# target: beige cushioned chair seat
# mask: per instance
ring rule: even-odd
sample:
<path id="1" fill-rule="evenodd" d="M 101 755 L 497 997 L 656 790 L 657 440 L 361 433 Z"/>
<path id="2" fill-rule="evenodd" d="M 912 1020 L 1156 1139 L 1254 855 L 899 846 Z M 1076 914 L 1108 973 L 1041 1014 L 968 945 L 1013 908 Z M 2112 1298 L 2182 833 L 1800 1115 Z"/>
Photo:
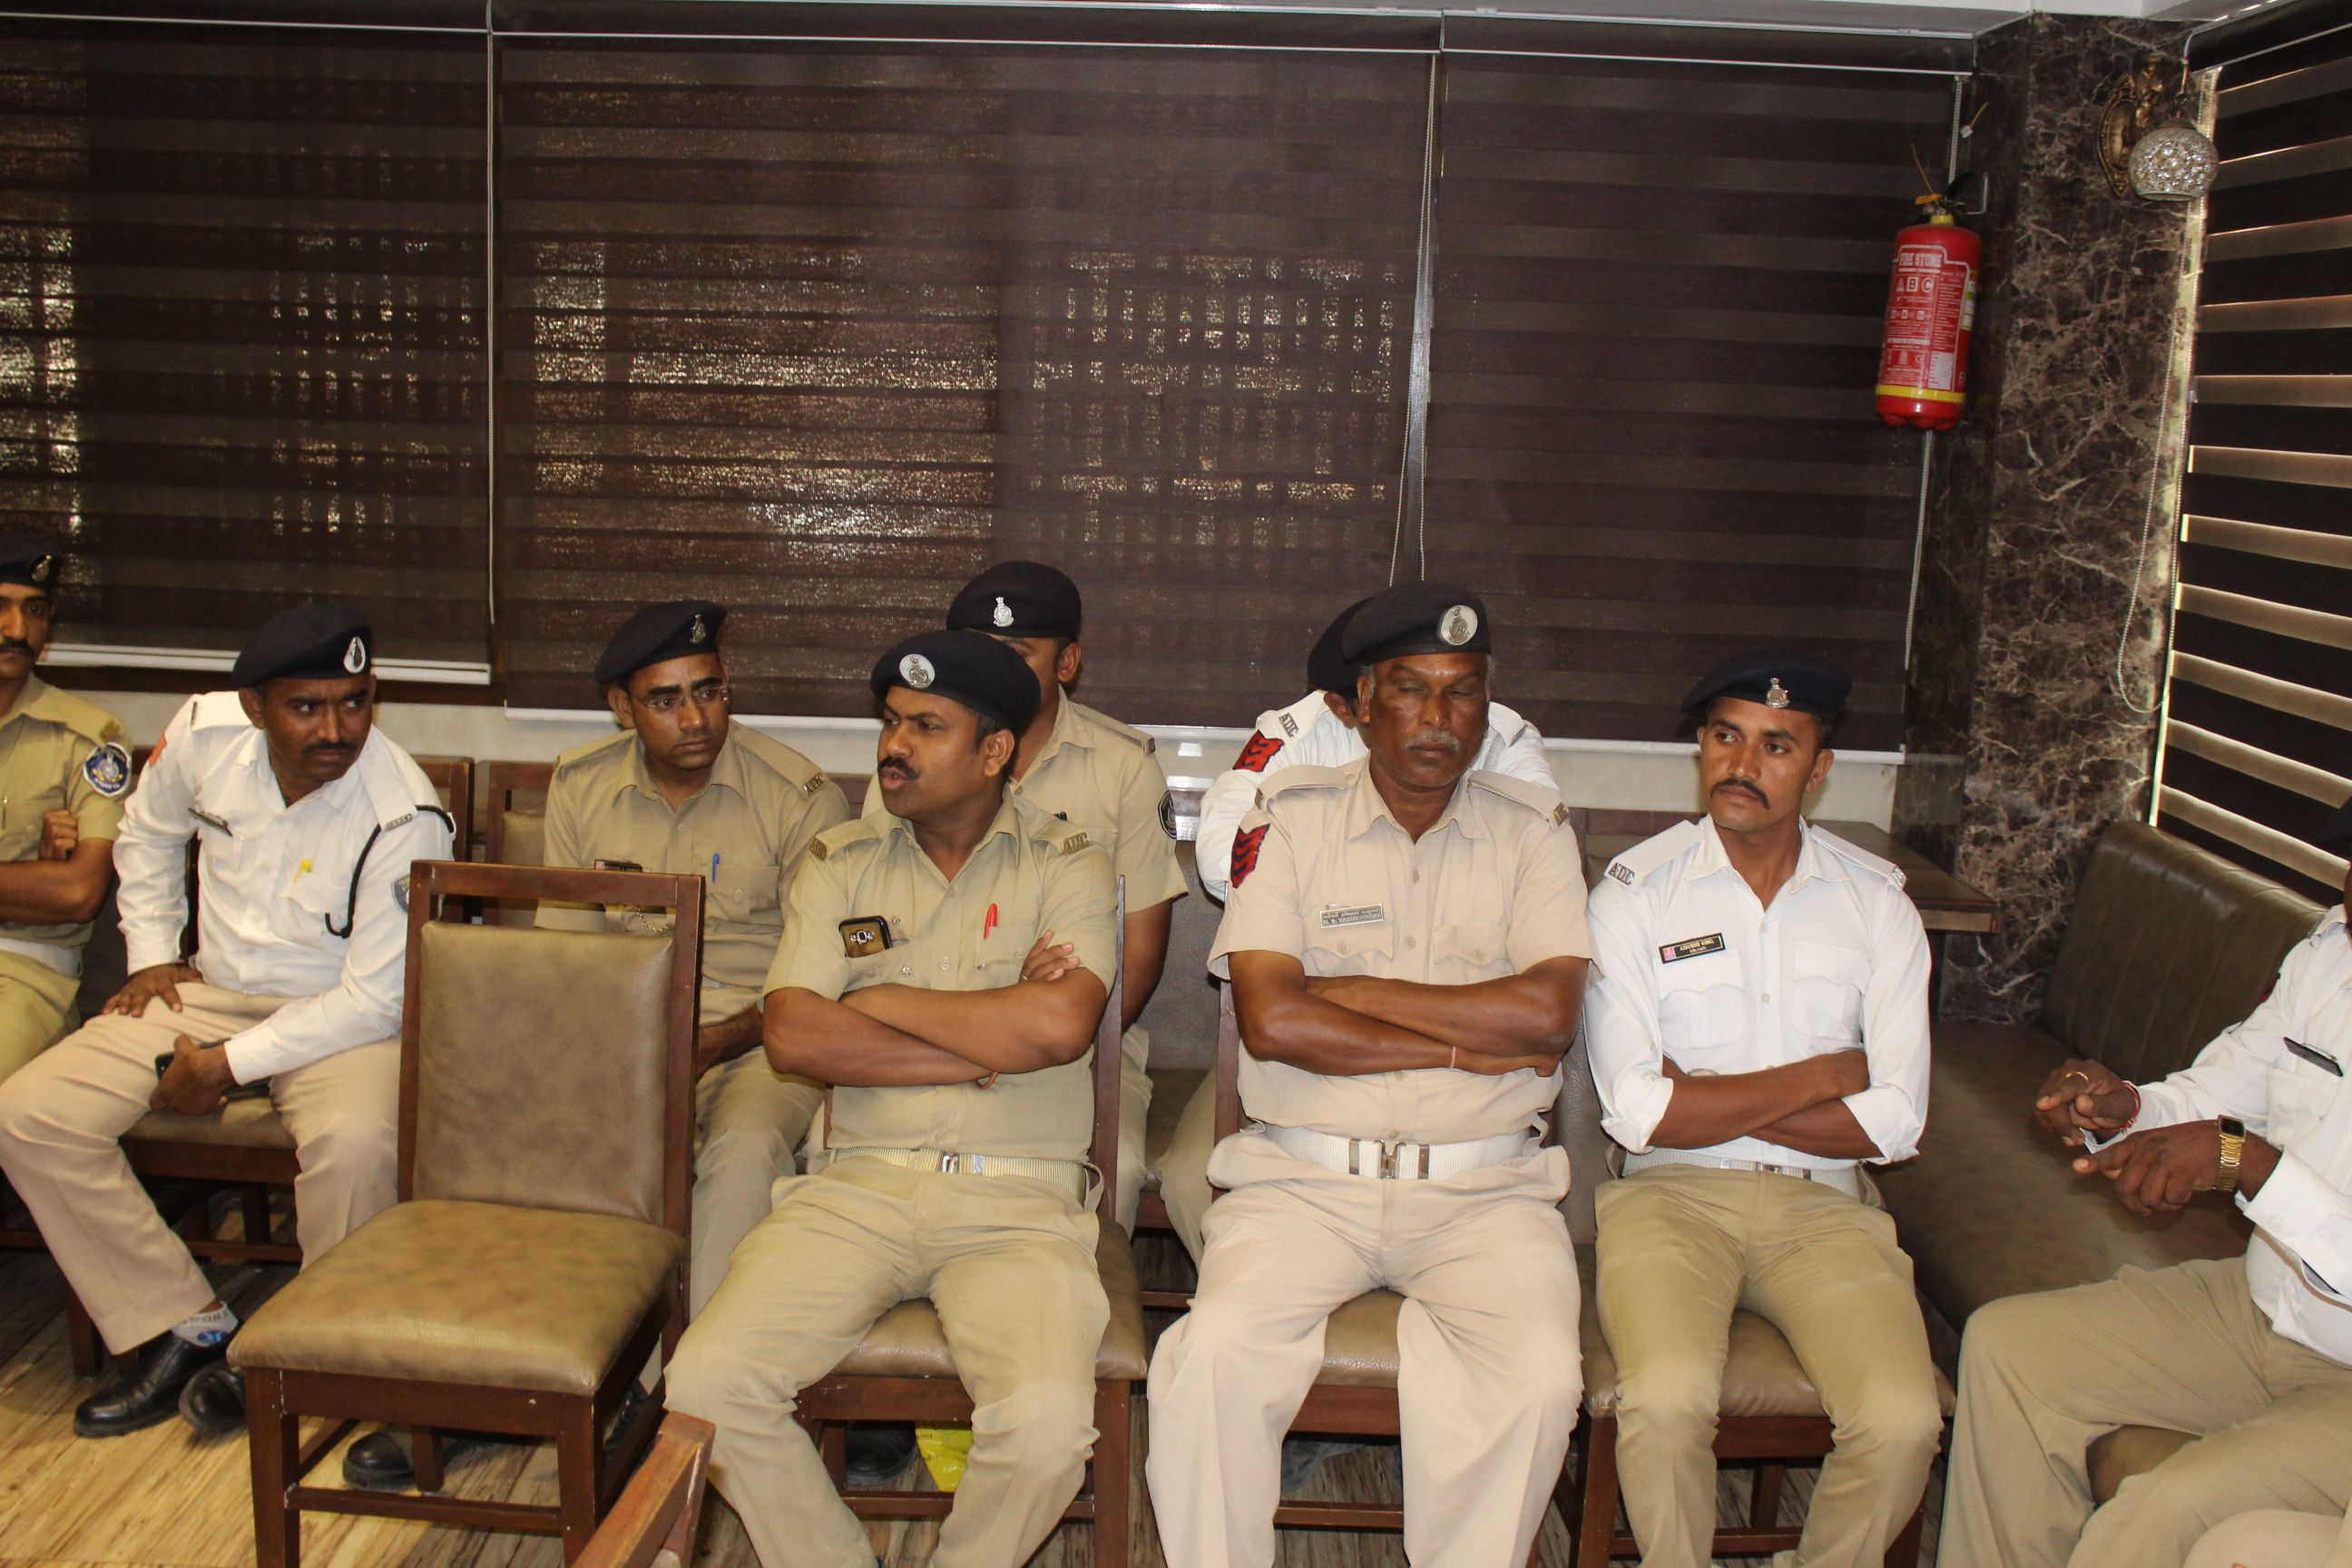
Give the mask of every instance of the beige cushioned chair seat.
<path id="1" fill-rule="evenodd" d="M 2087 1451 L 2088 1476 L 2095 1502 L 2102 1505 L 2113 1500 L 2126 1479 L 2154 1468 L 2196 1439 L 2192 1435 L 2173 1430 L 2141 1426 L 2124 1426 L 2104 1435 L 2092 1443 Z"/>
<path id="2" fill-rule="evenodd" d="M 293 1150 L 296 1142 L 269 1100 L 265 1097 L 229 1101 L 219 1112 L 194 1117 L 170 1111 L 149 1111 L 123 1135 L 127 1138 L 225 1146 Z"/>
<path id="3" fill-rule="evenodd" d="M 670 1272 L 683 1264 L 686 1241 L 660 1226 L 623 1217 L 455 1201 L 400 1203 L 370 1219 L 264 1304 L 231 1343 L 231 1361 L 238 1365 L 584 1394 L 594 1393 L 632 1331 L 656 1305 Z"/>
<path id="4" fill-rule="evenodd" d="M 1148 1108 L 1143 1156 L 1143 1189 L 1156 1191 L 1160 1184 L 1162 1160 L 1171 1145 L 1179 1121 L 1207 1073 L 1200 1069 L 1172 1068 L 1150 1070 L 1152 1093 Z"/>
<path id="5" fill-rule="evenodd" d="M 835 1369 L 840 1374 L 882 1377 L 954 1377 L 957 1372 L 937 1314 L 929 1300 L 919 1299 L 899 1303 L 878 1319 L 859 1345 Z M 1109 1304 L 1109 1317 L 1095 1366 L 1097 1380 L 1142 1381 L 1149 1371 L 1135 1265 L 1124 1237 L 1113 1231 L 1097 1248 L 1098 1273 Z"/>

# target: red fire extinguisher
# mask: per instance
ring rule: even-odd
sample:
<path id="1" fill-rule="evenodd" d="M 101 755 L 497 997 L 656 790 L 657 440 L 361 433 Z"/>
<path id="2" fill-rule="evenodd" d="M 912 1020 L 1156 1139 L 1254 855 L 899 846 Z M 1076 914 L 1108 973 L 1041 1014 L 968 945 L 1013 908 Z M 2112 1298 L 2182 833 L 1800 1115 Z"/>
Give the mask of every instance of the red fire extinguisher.
<path id="1" fill-rule="evenodd" d="M 1966 370 L 1972 333 L 1982 243 L 1976 235 L 1958 226 L 1943 195 L 1918 197 L 1918 205 L 1929 209 L 1927 219 L 1899 233 L 1886 311 L 1883 349 L 1876 386 L 1876 411 L 1888 426 L 1948 431 L 1958 424 L 1965 401 Z"/>

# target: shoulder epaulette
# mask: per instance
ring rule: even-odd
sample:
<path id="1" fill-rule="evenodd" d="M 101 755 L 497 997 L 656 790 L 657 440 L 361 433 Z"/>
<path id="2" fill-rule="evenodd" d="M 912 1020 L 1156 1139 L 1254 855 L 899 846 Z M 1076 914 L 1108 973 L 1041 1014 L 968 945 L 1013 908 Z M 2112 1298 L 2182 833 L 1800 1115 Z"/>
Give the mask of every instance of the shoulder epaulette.
<path id="1" fill-rule="evenodd" d="M 828 859 L 835 852 L 845 850 L 861 843 L 879 842 L 880 831 L 868 817 L 860 816 L 835 825 L 814 837 L 806 848 L 810 858 L 822 861 Z"/>
<path id="2" fill-rule="evenodd" d="M 828 776 L 816 763 L 793 747 L 740 723 L 730 728 L 729 743 L 740 744 L 746 756 L 756 760 L 803 795 L 813 795 L 824 789 Z"/>
<path id="3" fill-rule="evenodd" d="M 552 773 L 557 775 L 574 771 L 584 764 L 604 760 L 619 749 L 635 742 L 634 731 L 621 731 L 566 750 L 560 753 L 553 763 Z"/>
<path id="4" fill-rule="evenodd" d="M 1259 785 L 1256 803 L 1259 809 L 1266 809 L 1273 799 L 1278 795 L 1297 790 L 1339 788 L 1349 782 L 1347 769 L 1308 764 L 1297 764 L 1266 777 Z"/>
<path id="5" fill-rule="evenodd" d="M 1080 713 L 1097 727 L 1139 747 L 1148 755 L 1156 752 L 1156 740 L 1145 732 L 1082 704 L 1074 704 Z"/>
<path id="6" fill-rule="evenodd" d="M 76 695 L 50 686 L 42 695 L 38 709 L 41 716 L 89 741 L 101 743 L 120 739 L 124 728 L 112 713 Z"/>
<path id="7" fill-rule="evenodd" d="M 1633 887 L 1659 868 L 1696 847 L 1701 831 L 1696 822 L 1685 821 L 1621 853 L 1610 862 L 1603 875 L 1625 887 Z"/>
<path id="8" fill-rule="evenodd" d="M 1556 827 L 1565 825 L 1569 819 L 1569 811 L 1556 791 L 1513 776 L 1479 769 L 1469 775 L 1471 784 L 1544 816 Z"/>
<path id="9" fill-rule="evenodd" d="M 1895 889 L 1906 886 L 1906 873 L 1896 865 L 1860 848 L 1825 830 L 1815 827 L 1811 830 L 1825 849 L 1844 862 L 1880 877 Z"/>

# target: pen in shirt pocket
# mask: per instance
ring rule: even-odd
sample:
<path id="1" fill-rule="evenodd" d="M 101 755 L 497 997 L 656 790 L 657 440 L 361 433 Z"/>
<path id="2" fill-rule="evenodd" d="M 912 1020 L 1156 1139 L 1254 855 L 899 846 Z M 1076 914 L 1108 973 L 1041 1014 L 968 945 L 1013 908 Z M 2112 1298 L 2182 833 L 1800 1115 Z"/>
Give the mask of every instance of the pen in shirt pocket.
<path id="1" fill-rule="evenodd" d="M 711 858 L 710 868 L 709 881 L 714 888 L 719 874 L 720 864 L 720 854 L 715 851 Z"/>

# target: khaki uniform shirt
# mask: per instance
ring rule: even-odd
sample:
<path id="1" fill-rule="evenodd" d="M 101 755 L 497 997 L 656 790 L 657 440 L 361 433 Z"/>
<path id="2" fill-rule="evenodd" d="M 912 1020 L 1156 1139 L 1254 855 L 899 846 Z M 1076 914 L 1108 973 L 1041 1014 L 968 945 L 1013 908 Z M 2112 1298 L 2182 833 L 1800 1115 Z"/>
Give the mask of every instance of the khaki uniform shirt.
<path id="1" fill-rule="evenodd" d="M 1225 976 L 1231 952 L 1266 950 L 1299 959 L 1307 976 L 1363 975 L 1435 984 L 1465 984 L 1522 973 L 1550 958 L 1591 956 L 1580 857 L 1558 795 L 1506 775 L 1474 770 L 1464 776 L 1440 821 L 1415 841 L 1395 819 L 1370 780 L 1368 757 L 1340 768 L 1291 767 L 1270 780 L 1235 839 L 1231 896 L 1212 951 L 1211 971 Z M 1336 1136 L 1437 1143 L 1464 1142 L 1536 1129 L 1557 1098 L 1559 1078 L 1526 1069 L 1492 1077 L 1444 1068 L 1330 1077 L 1257 1058 L 1244 1048 L 1239 1086 L 1247 1114 L 1265 1123 L 1308 1128 Z"/>
<path id="2" fill-rule="evenodd" d="M 950 883 L 920 847 L 908 822 L 885 811 L 821 833 L 791 891 L 784 939 L 766 982 L 768 992 L 797 986 L 833 1001 L 865 986 L 889 984 L 939 990 L 976 991 L 1018 984 L 1024 960 L 1041 930 L 1051 929 L 1108 990 L 1113 981 L 1115 883 L 1108 856 L 1087 836 L 1008 796 L 983 841 Z M 1093 1114 L 1090 1050 L 1075 1062 L 1024 1074 L 1003 1074 L 992 1086 L 838 1087 L 832 1091 L 832 1146 L 925 1149 L 1074 1162 L 1088 1156 Z M 885 921 L 891 944 L 883 949 L 844 931 L 845 921 Z"/>
<path id="3" fill-rule="evenodd" d="M 1048 740 L 1024 775 L 1008 785 L 1008 795 L 1088 833 L 1089 839 L 1109 853 L 1115 874 L 1125 879 L 1125 908 L 1132 914 L 1184 895 L 1186 887 L 1178 856 L 1173 805 L 1150 737 L 1064 696 Z"/>
<path id="4" fill-rule="evenodd" d="M 738 1012 L 754 1005 L 783 932 L 783 900 L 807 846 L 819 833 L 852 816 L 842 792 L 809 758 L 743 725 L 733 724 L 701 791 L 674 808 L 649 777 L 637 737 L 627 731 L 567 752 L 556 763 L 548 797 L 544 858 L 550 866 L 592 868 L 600 862 L 632 862 L 649 873 L 702 875 L 708 881 L 702 978 L 704 986 L 742 993 Z M 539 918 L 541 925 L 629 932 L 668 919 L 624 907 L 597 912 L 583 906 L 545 904 Z"/>
<path id="5" fill-rule="evenodd" d="M 121 742 L 122 727 L 113 715 L 75 695 L 49 687 L 37 676 L 29 678 L 16 704 L 0 720 L 0 861 L 21 862 L 37 858 L 45 814 L 56 808 L 74 811 L 82 839 L 116 840 L 131 783 L 130 754 Z M 0 922 L 0 939 L 74 949 L 87 945 L 92 927 L 86 923 L 35 926 Z"/>

